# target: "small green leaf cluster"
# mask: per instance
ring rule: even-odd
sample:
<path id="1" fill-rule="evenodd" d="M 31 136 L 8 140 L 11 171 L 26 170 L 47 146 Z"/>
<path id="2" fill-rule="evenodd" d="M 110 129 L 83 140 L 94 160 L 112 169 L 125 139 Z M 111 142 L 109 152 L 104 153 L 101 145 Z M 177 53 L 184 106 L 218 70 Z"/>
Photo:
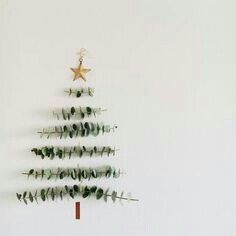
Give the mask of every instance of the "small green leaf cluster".
<path id="1" fill-rule="evenodd" d="M 73 119 L 83 119 L 87 117 L 93 116 L 96 117 L 96 115 L 100 115 L 102 111 L 106 111 L 99 108 L 93 108 L 86 106 L 88 107 L 77 107 L 63 108 L 59 111 L 55 111 L 54 110 L 53 115 L 57 117 L 58 121 L 60 119 L 68 120 Z"/>
<path id="2" fill-rule="evenodd" d="M 48 179 L 46 180 L 53 179 L 58 179 L 71 178 L 71 179 L 80 181 L 85 180 L 95 179 L 104 177 L 109 178 L 116 178 L 120 177 L 121 172 L 110 166 L 104 166 L 106 167 L 88 168 L 78 168 L 80 167 L 74 168 L 67 168 L 47 169 L 41 169 L 39 170 L 35 169 L 31 169 L 27 172 L 21 174 L 27 175 L 28 177 L 32 177 L 36 179 Z"/>
<path id="3" fill-rule="evenodd" d="M 60 139 L 64 137 L 64 138 L 71 137 L 69 138 L 78 137 L 86 137 L 90 135 L 96 136 L 100 134 L 108 133 L 112 130 L 114 131 L 117 126 L 110 127 L 110 125 L 104 125 L 103 123 L 87 122 L 78 122 L 80 123 L 69 124 L 71 125 L 57 126 L 46 129 L 42 129 L 44 130 L 37 132 L 40 133 L 42 138 L 45 134 L 47 138 L 51 137 L 53 135 L 60 138 Z"/>
<path id="4" fill-rule="evenodd" d="M 74 199 L 76 197 L 80 197 L 84 198 L 95 197 L 97 200 L 102 199 L 106 202 L 107 202 L 108 198 L 112 198 L 111 199 L 114 203 L 117 200 L 123 201 L 121 200 L 132 201 L 138 201 L 138 199 L 131 198 L 130 196 L 124 197 L 124 192 L 118 195 L 119 194 L 115 191 L 111 191 L 109 194 L 109 189 L 105 189 L 95 186 L 85 186 L 77 185 L 69 186 L 65 185 L 64 187 L 53 187 L 43 188 L 34 192 L 26 191 L 22 193 L 16 193 L 17 198 L 19 201 L 23 201 L 26 205 L 29 202 L 37 202 L 38 204 L 38 199 L 42 200 L 44 202 L 47 200 L 51 200 L 53 201 L 57 199 L 59 199 L 63 200 L 65 197 Z"/>
<path id="5" fill-rule="evenodd" d="M 94 89 L 89 87 L 85 88 L 69 88 L 69 90 L 64 91 L 67 93 L 68 93 L 69 96 L 73 96 L 72 95 L 78 98 L 84 96 L 84 95 L 93 96 L 94 92 Z"/>
<path id="6" fill-rule="evenodd" d="M 35 153 L 36 156 L 40 156 L 43 160 L 46 156 L 47 157 L 52 160 L 56 157 L 60 159 L 65 159 L 63 158 L 68 157 L 69 159 L 73 156 L 77 156 L 81 158 L 87 156 L 93 157 L 94 156 L 100 156 L 102 157 L 106 155 L 107 156 L 114 156 L 117 150 L 108 146 L 98 147 L 97 146 L 91 147 L 81 146 L 77 145 L 79 146 L 65 147 L 49 146 L 45 146 L 41 148 L 35 148 L 31 149 L 31 152 Z"/>

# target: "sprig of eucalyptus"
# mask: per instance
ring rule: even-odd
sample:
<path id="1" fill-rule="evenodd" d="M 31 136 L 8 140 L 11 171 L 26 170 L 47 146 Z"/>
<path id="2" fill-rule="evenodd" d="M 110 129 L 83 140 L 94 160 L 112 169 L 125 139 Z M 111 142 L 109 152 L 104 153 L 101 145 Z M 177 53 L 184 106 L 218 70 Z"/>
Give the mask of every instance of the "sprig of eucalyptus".
<path id="1" fill-rule="evenodd" d="M 74 119 L 85 119 L 83 118 L 92 116 L 96 117 L 96 115 L 100 115 L 103 111 L 107 111 L 105 109 L 97 108 L 93 108 L 86 106 L 88 107 L 78 107 L 62 108 L 59 112 L 58 110 L 54 111 L 53 112 L 53 116 L 56 116 L 58 120 L 61 119 L 67 120 Z"/>
<path id="2" fill-rule="evenodd" d="M 69 124 L 71 125 L 58 126 L 50 127 L 37 132 L 41 134 L 40 137 L 46 136 L 48 138 L 52 136 L 61 138 L 65 138 L 70 137 L 70 138 L 77 137 L 83 137 L 91 135 L 96 136 L 100 134 L 109 133 L 110 131 L 114 131 L 117 127 L 115 124 L 112 128 L 110 125 L 104 125 L 103 123 L 87 122 L 78 122 L 80 123 Z"/>
<path id="3" fill-rule="evenodd" d="M 56 157 L 60 158 L 58 159 L 63 159 L 67 157 L 70 159 L 73 156 L 79 157 L 81 158 L 87 156 L 91 157 L 96 156 L 102 156 L 100 157 L 107 156 L 114 156 L 115 154 L 119 149 L 111 148 L 110 146 L 96 147 L 98 146 L 90 147 L 77 145 L 77 146 L 66 147 L 50 146 L 46 146 L 39 148 L 35 148 L 31 149 L 31 152 L 35 153 L 36 156 L 40 156 L 43 160 L 46 156 L 47 157 L 52 160 Z"/>
<path id="4" fill-rule="evenodd" d="M 72 95 L 78 98 L 84 95 L 93 96 L 94 92 L 94 89 L 90 87 L 86 87 L 88 88 L 70 88 L 67 90 L 65 90 L 66 94 L 67 92 L 70 97 Z"/>
<path id="5" fill-rule="evenodd" d="M 120 194 L 117 193 L 117 191 L 109 191 L 109 188 L 105 190 L 105 189 L 95 186 L 87 186 L 77 185 L 69 186 L 65 185 L 64 187 L 53 187 L 43 188 L 39 190 L 37 190 L 33 192 L 29 191 L 25 191 L 22 193 L 16 193 L 16 196 L 19 201 L 23 201 L 27 205 L 29 200 L 29 202 L 37 202 L 38 204 L 38 199 L 41 199 L 44 203 L 47 199 L 48 200 L 56 201 L 54 200 L 59 199 L 63 200 L 65 197 L 74 199 L 76 197 L 80 197 L 85 198 L 94 197 L 98 200 L 103 199 L 106 203 L 109 197 L 114 203 L 118 200 L 123 201 L 121 200 L 130 201 L 139 201 L 138 199 L 132 198 L 129 193 L 127 196 L 124 196 L 124 191 Z"/>
<path id="6" fill-rule="evenodd" d="M 102 166 L 104 167 L 90 168 L 83 168 L 79 167 L 75 168 L 67 168 L 47 169 L 30 169 L 29 171 L 21 173 L 28 176 L 29 177 L 27 178 L 32 177 L 35 179 L 41 179 L 41 180 L 45 179 L 49 180 L 52 179 L 56 180 L 58 179 L 71 178 L 71 179 L 80 181 L 85 180 L 95 179 L 104 177 L 109 178 L 119 178 L 121 174 L 125 174 L 119 170 L 121 169 L 116 169 L 110 166 Z"/>

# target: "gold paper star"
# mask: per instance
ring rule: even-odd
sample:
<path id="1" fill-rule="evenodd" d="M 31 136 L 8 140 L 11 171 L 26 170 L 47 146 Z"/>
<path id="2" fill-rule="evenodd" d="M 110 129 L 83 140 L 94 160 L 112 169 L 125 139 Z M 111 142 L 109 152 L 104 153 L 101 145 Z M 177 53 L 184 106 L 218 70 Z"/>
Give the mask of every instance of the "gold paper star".
<path id="1" fill-rule="evenodd" d="M 79 68 L 70 68 L 74 73 L 74 77 L 73 81 L 74 80 L 81 78 L 85 81 L 86 81 L 85 76 L 85 74 L 89 72 L 90 71 L 92 70 L 90 69 L 85 68 L 81 65 L 83 64 L 81 62 L 78 67 Z"/>

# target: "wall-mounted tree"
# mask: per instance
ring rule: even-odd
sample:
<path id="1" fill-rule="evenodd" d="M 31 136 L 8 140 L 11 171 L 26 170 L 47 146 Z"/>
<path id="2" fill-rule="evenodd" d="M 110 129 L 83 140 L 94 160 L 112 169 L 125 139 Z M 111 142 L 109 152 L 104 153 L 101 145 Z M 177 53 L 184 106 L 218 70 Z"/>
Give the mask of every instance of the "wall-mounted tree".
<path id="1" fill-rule="evenodd" d="M 109 125 L 99 122 L 83 121 L 91 117 L 95 118 L 107 109 L 97 108 L 99 107 L 81 106 L 78 107 L 73 106 L 56 109 L 52 111 L 53 116 L 60 120 L 71 121 L 71 124 L 58 125 L 41 129 L 39 132 L 41 138 L 58 138 L 63 139 L 93 136 L 95 136 L 108 133 L 112 131 L 114 132 L 117 127 L 116 125 Z M 109 188 L 105 189 L 96 186 L 78 185 L 72 185 L 74 186 L 52 187 L 48 187 L 32 191 L 24 191 L 16 194 L 18 200 L 23 201 L 26 205 L 29 202 L 38 202 L 38 198 L 44 201 L 51 199 L 53 201 L 57 199 L 72 198 L 78 197 L 87 198 L 94 196 L 97 200 L 102 199 L 106 202 L 109 197 L 114 202 L 117 200 L 139 201 L 131 197 L 130 195 L 125 196 L 123 191 L 120 195 L 115 191 L 109 191 Z M 52 180 L 64 180 L 66 179 L 81 182 L 85 180 L 108 178 L 117 178 L 124 173 L 117 169 L 108 165 L 104 166 L 92 167 L 62 167 L 43 169 L 45 168 L 33 168 L 21 173 L 31 179 Z M 57 158 L 62 160 L 66 159 L 88 157 L 114 157 L 118 149 L 110 146 L 86 146 L 82 145 L 70 146 L 57 146 L 51 145 L 49 146 L 35 147 L 31 149 L 31 152 L 41 159 L 48 159 L 53 160 Z M 91 98 L 94 94 L 94 89 L 89 87 L 81 87 L 77 88 L 70 88 L 64 91 L 70 96 L 73 96 L 80 99 L 85 96 L 90 96 Z M 83 51 L 81 51 L 78 68 L 72 68 L 72 71 L 75 73 L 74 80 L 81 78 L 81 79 L 85 80 L 85 74 L 91 70 L 89 69 L 85 69 L 82 64 L 83 60 Z"/>

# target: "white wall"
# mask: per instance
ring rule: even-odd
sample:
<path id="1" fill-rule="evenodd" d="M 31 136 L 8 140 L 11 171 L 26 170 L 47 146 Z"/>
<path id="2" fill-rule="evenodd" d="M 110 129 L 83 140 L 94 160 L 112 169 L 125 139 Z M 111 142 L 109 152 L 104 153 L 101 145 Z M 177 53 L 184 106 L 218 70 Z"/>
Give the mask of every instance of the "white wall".
<path id="1" fill-rule="evenodd" d="M 236 215 L 235 192 L 236 111 L 235 104 L 236 93 L 235 66 L 236 53 L 235 40 L 235 1 L 188 0 L 168 1 L 145 0 L 139 1 L 124 0 L 114 1 L 109 0 L 91 1 L 1 0 L 0 5 L 0 82 L 0 102 L 1 106 L 0 125 L 0 235 L 86 235 L 169 236 L 236 235 L 235 219 Z M 81 220 L 74 220 L 74 201 L 53 202 L 25 205 L 16 201 L 15 192 L 56 183 L 51 183 L 27 180 L 19 173 L 32 167 L 65 166 L 78 165 L 95 165 L 107 163 L 124 169 L 128 173 L 120 179 L 97 182 L 99 186 L 108 186 L 113 189 L 131 191 L 141 202 L 121 205 L 90 200 L 81 200 Z M 36 133 L 37 128 L 54 124 L 55 120 L 48 116 L 47 111 L 53 108 L 72 104 L 100 106 L 109 109 L 99 119 L 109 123 L 116 123 L 119 127 L 116 133 L 98 138 L 92 138 L 67 141 L 71 144 L 111 144 L 121 148 L 117 158 L 70 161 L 43 161 L 35 158 L 29 151 L 34 146 L 46 144 L 66 144 L 65 140 L 40 140 Z M 91 53 L 84 63 L 93 70 L 88 75 L 88 85 L 96 89 L 95 98 L 79 100 L 69 99 L 60 92 L 65 88 L 83 82 L 72 82 L 72 74 L 68 67 L 76 65 L 77 57 L 76 53 L 83 46 Z M 61 181 L 59 185 L 66 183 Z"/>

